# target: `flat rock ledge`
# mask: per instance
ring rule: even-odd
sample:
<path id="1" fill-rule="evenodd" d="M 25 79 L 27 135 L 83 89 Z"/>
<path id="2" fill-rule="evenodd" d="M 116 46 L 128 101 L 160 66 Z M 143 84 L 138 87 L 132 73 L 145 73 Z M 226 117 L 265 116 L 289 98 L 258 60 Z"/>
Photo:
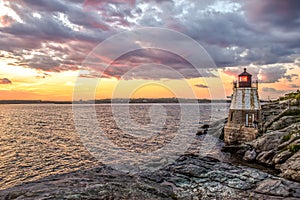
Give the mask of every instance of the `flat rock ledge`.
<path id="1" fill-rule="evenodd" d="M 50 176 L 33 182 L 27 183 L 4 190 L 0 192 L 0 199 L 48 199 L 142 199 L 300 199 L 300 183 L 289 181 L 280 177 L 276 177 L 261 171 L 243 166 L 238 166 L 228 163 L 221 162 L 215 158 L 203 157 L 193 154 L 182 155 L 175 163 L 155 172 L 145 172 L 133 175 L 117 171 L 106 166 L 102 166 L 87 170 L 78 171 L 66 174 Z"/>

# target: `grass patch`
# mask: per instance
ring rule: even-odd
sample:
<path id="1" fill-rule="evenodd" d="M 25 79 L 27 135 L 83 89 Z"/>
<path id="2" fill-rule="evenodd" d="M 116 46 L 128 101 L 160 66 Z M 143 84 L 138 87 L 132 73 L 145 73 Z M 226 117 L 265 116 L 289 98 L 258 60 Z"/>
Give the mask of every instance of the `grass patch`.
<path id="1" fill-rule="evenodd" d="M 294 133 L 291 132 L 286 135 L 284 135 L 281 141 L 282 143 L 287 141 L 292 137 L 290 136 Z"/>
<path id="2" fill-rule="evenodd" d="M 292 109 L 294 110 L 289 110 L 285 112 L 282 116 L 293 116 L 300 115 L 300 109 Z"/>
<path id="3" fill-rule="evenodd" d="M 293 145 L 289 145 L 289 148 L 290 152 L 294 153 L 293 154 L 299 151 L 300 149 L 300 144 L 295 145 L 297 144 L 295 144 L 291 144 Z"/>

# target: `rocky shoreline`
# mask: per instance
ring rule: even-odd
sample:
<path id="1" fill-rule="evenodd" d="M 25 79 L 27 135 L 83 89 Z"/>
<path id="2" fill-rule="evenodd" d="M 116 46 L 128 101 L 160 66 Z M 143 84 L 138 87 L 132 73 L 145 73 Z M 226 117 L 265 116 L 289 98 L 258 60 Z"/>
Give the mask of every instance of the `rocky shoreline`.
<path id="1" fill-rule="evenodd" d="M 175 163 L 155 172 L 143 173 L 132 175 L 117 171 L 106 166 L 102 166 L 88 170 L 79 171 L 66 174 L 52 176 L 33 182 L 20 185 L 0 192 L 0 199 L 101 199 L 296 199 L 300 198 L 300 183 L 289 181 L 252 168 L 232 165 L 234 164 L 221 162 L 215 158 L 203 157 L 193 154 L 187 154 L 180 157 Z"/>

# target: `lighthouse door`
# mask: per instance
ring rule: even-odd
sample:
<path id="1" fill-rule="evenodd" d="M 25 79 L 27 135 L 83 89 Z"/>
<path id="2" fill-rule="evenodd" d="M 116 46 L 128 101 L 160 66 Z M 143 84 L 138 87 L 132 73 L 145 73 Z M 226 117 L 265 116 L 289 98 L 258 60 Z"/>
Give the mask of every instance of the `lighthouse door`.
<path id="1" fill-rule="evenodd" d="M 252 123 L 253 119 L 252 120 L 252 115 L 250 113 L 248 121 L 248 127 L 250 125 L 251 127 Z"/>

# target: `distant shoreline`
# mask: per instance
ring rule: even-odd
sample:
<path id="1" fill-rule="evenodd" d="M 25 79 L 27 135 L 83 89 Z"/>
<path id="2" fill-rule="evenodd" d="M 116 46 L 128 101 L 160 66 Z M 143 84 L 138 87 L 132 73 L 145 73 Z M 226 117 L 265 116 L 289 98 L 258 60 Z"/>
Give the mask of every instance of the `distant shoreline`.
<path id="1" fill-rule="evenodd" d="M 111 99 L 91 100 L 70 101 L 53 101 L 33 100 L 0 100 L 0 104 L 110 104 L 119 103 L 117 104 L 138 103 L 189 103 L 196 103 L 194 102 L 201 103 L 231 103 L 231 99 L 216 99 L 212 100 L 208 99 L 187 99 L 167 98 L 162 98 L 160 99 Z M 267 102 L 262 100 L 261 100 L 261 102 Z"/>

